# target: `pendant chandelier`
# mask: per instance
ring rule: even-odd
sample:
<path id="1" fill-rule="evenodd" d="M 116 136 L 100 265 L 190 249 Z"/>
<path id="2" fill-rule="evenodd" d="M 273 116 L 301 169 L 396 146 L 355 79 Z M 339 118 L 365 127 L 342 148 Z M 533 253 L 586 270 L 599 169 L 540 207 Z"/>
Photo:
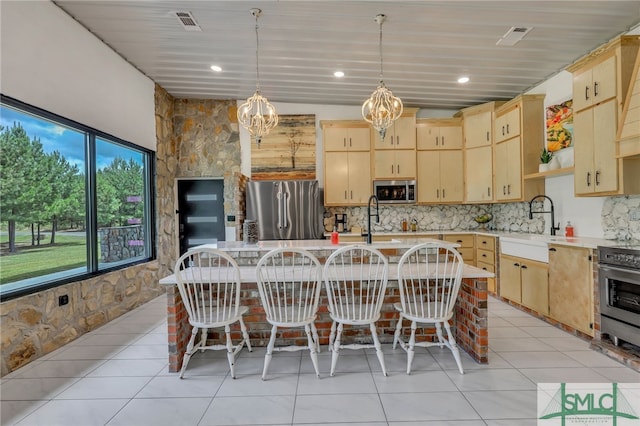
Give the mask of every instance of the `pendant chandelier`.
<path id="1" fill-rule="evenodd" d="M 278 116 L 274 107 L 266 98 L 261 95 L 260 86 L 259 61 L 258 19 L 262 13 L 261 9 L 255 8 L 249 10 L 256 20 L 255 28 L 256 38 L 256 70 L 257 80 L 255 93 L 250 97 L 239 108 L 237 112 L 238 123 L 246 129 L 255 140 L 258 145 L 260 144 L 262 137 L 267 135 L 271 129 L 275 127 L 278 123 Z"/>
<path id="2" fill-rule="evenodd" d="M 374 19 L 379 25 L 380 30 L 379 35 L 380 67 L 380 82 L 377 88 L 366 101 L 362 104 L 362 116 L 368 122 L 377 130 L 380 135 L 381 139 L 385 138 L 386 132 L 393 122 L 401 116 L 403 111 L 403 105 L 401 99 L 394 96 L 391 90 L 387 88 L 383 80 L 382 43 L 382 25 L 386 18 L 385 14 L 378 14 Z"/>

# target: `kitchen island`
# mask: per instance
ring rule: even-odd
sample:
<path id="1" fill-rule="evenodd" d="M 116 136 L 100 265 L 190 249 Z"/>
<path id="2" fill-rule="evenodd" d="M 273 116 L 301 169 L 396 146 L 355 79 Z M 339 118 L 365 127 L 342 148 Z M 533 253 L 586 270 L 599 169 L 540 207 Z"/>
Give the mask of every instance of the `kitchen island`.
<path id="1" fill-rule="evenodd" d="M 249 333 L 252 346 L 267 346 L 271 327 L 266 321 L 259 297 L 255 276 L 255 266 L 261 257 L 272 249 L 283 247 L 302 248 L 310 251 L 323 263 L 333 251 L 350 243 L 332 244 L 326 240 L 292 240 L 288 241 L 261 241 L 256 244 L 246 244 L 242 242 L 222 242 L 210 246 L 227 252 L 240 264 L 242 304 L 249 307 L 249 313 L 244 317 Z M 488 363 L 487 281 L 493 274 L 465 263 L 462 283 L 452 323 L 458 345 L 479 363 Z M 397 263 L 404 252 L 417 244 L 431 241 L 443 243 L 439 240 L 424 238 L 401 238 L 394 240 L 375 243 L 371 246 L 381 251 L 389 260 L 389 281 L 380 319 L 377 324 L 381 343 L 392 343 L 398 315 L 392 305 L 399 301 Z M 160 280 L 160 284 L 167 286 L 169 345 L 169 368 L 171 372 L 179 371 L 186 346 L 191 333 L 191 328 L 176 285 L 176 278 L 174 274 Z M 322 346 L 328 344 L 331 321 L 329 317 L 327 299 L 323 290 L 316 325 Z M 288 330 L 278 336 L 277 344 L 285 345 L 306 342 L 306 336 L 302 330 Z M 343 337 L 343 341 L 358 341 L 371 338 L 365 329 L 355 328 Z M 425 341 L 437 339 L 434 328 L 417 328 L 416 339 Z M 240 337 L 240 329 L 232 327 L 232 337 L 237 341 Z M 211 332 L 210 338 L 217 339 L 221 337 L 217 332 Z M 410 332 L 409 327 L 405 327 L 405 332 Z"/>

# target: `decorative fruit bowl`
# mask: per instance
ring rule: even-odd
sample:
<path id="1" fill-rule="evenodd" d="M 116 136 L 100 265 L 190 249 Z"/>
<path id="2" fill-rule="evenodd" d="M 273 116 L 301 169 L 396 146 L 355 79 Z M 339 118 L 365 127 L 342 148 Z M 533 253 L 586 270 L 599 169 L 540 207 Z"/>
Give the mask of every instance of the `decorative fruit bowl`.
<path id="1" fill-rule="evenodd" d="M 493 217 L 491 214 L 487 213 L 482 215 L 481 215 L 474 218 L 474 219 L 477 223 L 481 224 L 483 229 L 486 229 L 486 223 L 490 222 L 491 221 Z"/>

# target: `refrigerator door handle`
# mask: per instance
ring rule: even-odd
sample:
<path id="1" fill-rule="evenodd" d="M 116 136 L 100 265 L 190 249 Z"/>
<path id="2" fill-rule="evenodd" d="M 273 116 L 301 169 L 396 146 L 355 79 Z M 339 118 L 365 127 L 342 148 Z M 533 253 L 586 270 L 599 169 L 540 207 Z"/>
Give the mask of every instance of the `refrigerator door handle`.
<path id="1" fill-rule="evenodd" d="M 289 199 L 288 201 L 289 196 L 288 192 L 283 192 L 282 202 L 284 215 L 283 213 L 282 221 L 283 227 L 286 228 L 290 225 L 288 223 L 288 219 L 289 211 L 288 213 Z"/>
<path id="2" fill-rule="evenodd" d="M 283 228 L 283 195 L 284 195 L 282 191 L 279 191 L 276 196 L 277 200 L 278 214 L 278 228 L 281 229 Z"/>

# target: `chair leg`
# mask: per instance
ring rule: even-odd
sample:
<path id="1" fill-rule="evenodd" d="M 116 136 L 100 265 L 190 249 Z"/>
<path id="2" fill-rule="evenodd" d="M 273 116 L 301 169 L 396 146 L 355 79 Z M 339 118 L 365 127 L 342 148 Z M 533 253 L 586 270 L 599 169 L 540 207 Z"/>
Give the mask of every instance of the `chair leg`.
<path id="1" fill-rule="evenodd" d="M 198 329 L 197 327 L 193 327 L 191 337 L 188 343 L 183 359 L 182 366 L 179 377 L 182 379 L 188 363 L 194 351 L 194 344 Z"/>
<path id="2" fill-rule="evenodd" d="M 337 326 L 337 331 L 334 342 L 332 346 L 332 351 L 331 367 L 330 376 L 334 376 L 336 366 L 338 360 L 341 341 L 341 337 L 343 329 L 343 324 L 339 323 Z"/>
<path id="3" fill-rule="evenodd" d="M 316 349 L 317 343 L 313 339 L 311 331 L 311 327 L 307 324 L 305 326 L 305 331 L 307 335 L 308 341 L 308 345 L 310 352 L 311 359 L 317 376 L 318 377 L 320 376 L 318 366 L 317 352 Z"/>
<path id="4" fill-rule="evenodd" d="M 410 374 L 411 370 L 412 362 L 414 357 L 415 351 L 415 336 L 417 325 L 415 321 L 412 321 L 411 326 L 411 334 L 408 347 L 407 354 L 407 374 Z"/>
<path id="5" fill-rule="evenodd" d="M 319 338 L 318 334 L 317 329 L 314 323 L 312 321 L 311 325 L 311 329 L 313 338 L 315 343 L 316 353 L 320 353 L 320 349 Z"/>
<path id="6" fill-rule="evenodd" d="M 208 329 L 205 328 L 201 330 L 201 338 L 199 346 L 202 353 L 205 351 L 206 342 L 207 342 L 208 333 Z"/>
<path id="7" fill-rule="evenodd" d="M 234 379 L 236 378 L 234 365 L 235 361 L 235 356 L 234 347 L 231 338 L 230 328 L 229 325 L 225 325 L 226 344 L 227 352 L 227 356 L 230 368 L 230 373 L 232 378 Z"/>
<path id="8" fill-rule="evenodd" d="M 450 348 L 453 354 L 457 364 L 460 374 L 464 374 L 463 368 L 462 366 L 461 359 L 458 347 L 454 337 L 452 334 L 448 321 L 445 321 L 444 324 L 447 334 Z"/>
<path id="9" fill-rule="evenodd" d="M 400 315 L 397 323 L 395 333 L 394 332 L 393 348 L 395 351 L 398 341 L 399 343 L 401 332 L 402 326 L 402 322 L 403 318 L 402 315 Z"/>
<path id="10" fill-rule="evenodd" d="M 335 321 L 333 321 L 331 326 L 329 339 L 328 350 L 331 351 L 333 350 L 333 344 L 335 339 L 336 329 L 337 326 Z"/>
<path id="11" fill-rule="evenodd" d="M 266 380 L 266 376 L 267 372 L 272 356 L 273 349 L 275 344 L 275 340 L 277 332 L 277 326 L 273 325 L 272 327 L 270 339 L 267 347 L 267 351 L 265 355 L 263 371 L 262 380 Z"/>
<path id="12" fill-rule="evenodd" d="M 386 365 L 385 367 L 384 356 L 380 342 L 377 335 L 375 323 L 370 323 L 370 328 L 377 356 L 379 360 L 382 370 L 384 376 L 387 376 Z"/>
<path id="13" fill-rule="evenodd" d="M 239 321 L 244 342 L 246 343 L 249 352 L 252 352 L 252 349 L 247 329 L 242 318 L 240 318 Z"/>
<path id="14" fill-rule="evenodd" d="M 436 327 L 436 331 L 439 342 L 439 347 L 442 348 L 443 348 L 444 344 L 444 339 L 442 331 L 441 323 L 437 322 L 435 325 Z"/>

